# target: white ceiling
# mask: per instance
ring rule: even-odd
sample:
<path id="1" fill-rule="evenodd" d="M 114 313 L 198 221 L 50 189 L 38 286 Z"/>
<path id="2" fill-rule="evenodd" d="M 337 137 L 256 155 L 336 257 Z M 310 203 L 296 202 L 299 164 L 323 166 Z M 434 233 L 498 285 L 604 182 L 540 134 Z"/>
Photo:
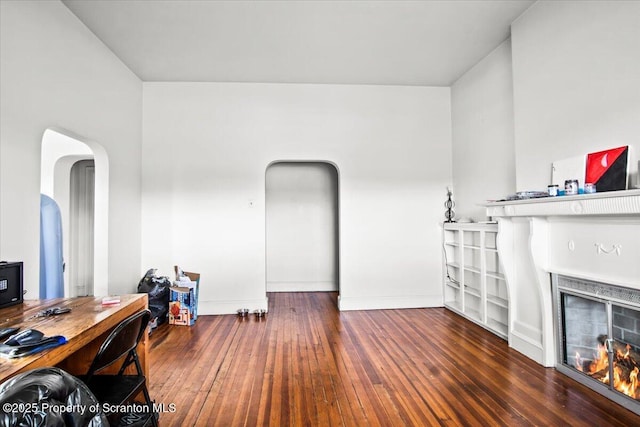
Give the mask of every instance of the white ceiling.
<path id="1" fill-rule="evenodd" d="M 449 86 L 509 36 L 510 24 L 531 5 L 534 1 L 449 0 L 445 1 L 316 1 L 107 0 L 63 0 L 69 9 L 119 57 L 142 81 L 181 81 L 360 84 Z"/>

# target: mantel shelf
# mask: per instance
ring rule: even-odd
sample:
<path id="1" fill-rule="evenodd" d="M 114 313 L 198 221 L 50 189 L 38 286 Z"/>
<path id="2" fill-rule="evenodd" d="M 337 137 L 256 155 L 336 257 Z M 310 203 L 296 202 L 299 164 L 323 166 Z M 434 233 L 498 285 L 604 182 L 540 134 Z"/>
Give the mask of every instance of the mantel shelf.
<path id="1" fill-rule="evenodd" d="M 546 197 L 540 198 L 486 203 L 487 215 L 491 217 L 546 216 L 560 216 L 607 215 L 624 216 L 640 214 L 640 190 L 619 191 L 569 196 Z"/>

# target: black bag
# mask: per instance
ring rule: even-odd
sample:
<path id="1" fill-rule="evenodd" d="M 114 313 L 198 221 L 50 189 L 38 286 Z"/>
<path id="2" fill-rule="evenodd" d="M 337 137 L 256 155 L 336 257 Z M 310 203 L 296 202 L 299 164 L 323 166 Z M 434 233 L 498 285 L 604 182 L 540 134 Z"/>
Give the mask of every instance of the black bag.
<path id="1" fill-rule="evenodd" d="M 9 379 L 0 385 L 0 405 L 4 409 L 0 413 L 0 426 L 24 426 L 45 427 L 64 426 L 95 427 L 110 426 L 99 402 L 87 386 L 78 379 L 65 371 L 55 367 L 45 367 L 24 372 Z"/>
<path id="2" fill-rule="evenodd" d="M 157 326 L 167 321 L 169 300 L 169 288 L 171 285 L 169 278 L 165 276 L 157 276 L 156 273 L 157 269 L 152 268 L 147 271 L 138 284 L 138 293 L 148 293 L 148 305 L 151 312 L 152 323 Z"/>

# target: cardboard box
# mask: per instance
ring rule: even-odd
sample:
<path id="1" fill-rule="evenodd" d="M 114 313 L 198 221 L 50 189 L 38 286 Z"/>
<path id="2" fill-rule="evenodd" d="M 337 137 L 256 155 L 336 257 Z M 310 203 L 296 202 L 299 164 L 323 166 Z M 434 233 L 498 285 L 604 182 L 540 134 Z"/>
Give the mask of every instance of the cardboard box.
<path id="1" fill-rule="evenodd" d="M 186 286 L 195 288 L 195 301 L 194 305 L 193 316 L 194 320 L 197 320 L 198 309 L 199 291 L 200 274 L 198 273 L 183 271 L 178 265 L 174 266 L 176 275 L 176 279 L 173 284 L 178 287 Z"/>
<path id="2" fill-rule="evenodd" d="M 180 286 L 174 286 L 170 287 L 169 304 L 169 324 L 176 325 L 183 325 L 190 326 L 194 324 L 197 317 L 196 285 L 194 281 L 194 285 Z"/>

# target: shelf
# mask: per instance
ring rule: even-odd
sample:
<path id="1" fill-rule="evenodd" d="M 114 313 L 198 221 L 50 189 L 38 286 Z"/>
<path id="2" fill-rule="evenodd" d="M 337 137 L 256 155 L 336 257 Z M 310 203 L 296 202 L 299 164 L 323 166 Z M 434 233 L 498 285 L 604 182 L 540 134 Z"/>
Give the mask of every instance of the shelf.
<path id="1" fill-rule="evenodd" d="M 508 309 L 508 301 L 505 299 L 492 295 L 488 294 L 486 298 L 487 298 L 487 302 L 503 308 Z"/>
<path id="2" fill-rule="evenodd" d="M 455 268 L 456 270 L 460 270 L 460 266 L 456 263 L 454 262 L 449 262 L 445 264 L 448 268 Z"/>
<path id="3" fill-rule="evenodd" d="M 479 289 L 474 288 L 467 285 L 465 285 L 464 289 L 465 293 L 473 296 L 477 298 L 481 298 L 481 293 Z"/>
<path id="4" fill-rule="evenodd" d="M 451 231 L 458 231 L 462 230 L 467 231 L 480 231 L 497 232 L 499 226 L 494 222 L 486 223 L 443 223 L 444 230 Z"/>
<path id="5" fill-rule="evenodd" d="M 486 323 L 489 328 L 493 330 L 496 334 L 504 339 L 507 339 L 508 335 L 508 326 L 505 324 L 494 319 L 489 318 Z"/>
<path id="6" fill-rule="evenodd" d="M 455 301 L 451 300 L 453 301 L 445 301 L 445 303 L 444 303 L 447 308 L 450 308 L 457 312 L 462 313 L 462 309 L 461 305 L 459 301 Z"/>
<path id="7" fill-rule="evenodd" d="M 486 274 L 486 276 L 494 278 L 500 280 L 505 281 L 505 277 L 503 274 L 495 272 L 490 272 L 488 271 L 484 274 Z"/>
<path id="8" fill-rule="evenodd" d="M 444 223 L 443 228 L 443 241 L 444 253 L 443 280 L 444 306 L 454 311 L 502 338 L 508 338 L 509 305 L 506 279 L 502 271 L 497 248 L 498 232 L 498 225 L 494 223 L 490 224 L 466 223 Z M 455 279 L 463 284 L 452 283 L 450 279 Z"/>
<path id="9" fill-rule="evenodd" d="M 449 280 L 446 280 L 445 283 L 445 285 L 451 288 L 458 290 L 460 290 L 460 285 Z"/>
<path id="10" fill-rule="evenodd" d="M 481 320 L 480 312 L 474 309 L 470 309 L 468 308 L 464 310 L 465 317 L 466 316 L 473 320 L 477 321 Z"/>
<path id="11" fill-rule="evenodd" d="M 472 266 L 465 266 L 464 269 L 466 271 L 473 272 L 471 273 L 481 274 L 481 270 L 479 268 Z"/>

